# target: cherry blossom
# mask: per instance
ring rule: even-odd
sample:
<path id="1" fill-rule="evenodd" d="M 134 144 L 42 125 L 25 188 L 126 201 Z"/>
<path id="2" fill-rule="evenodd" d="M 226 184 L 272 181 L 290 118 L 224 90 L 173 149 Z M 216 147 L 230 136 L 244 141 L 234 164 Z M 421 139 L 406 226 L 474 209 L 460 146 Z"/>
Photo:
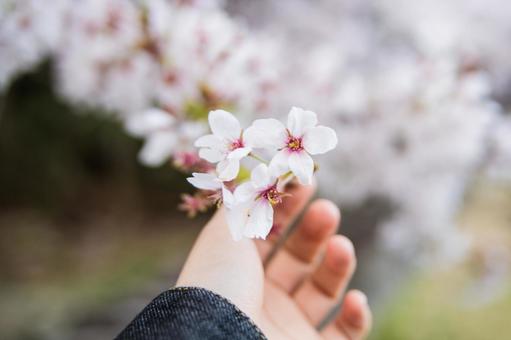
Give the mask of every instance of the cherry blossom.
<path id="1" fill-rule="evenodd" d="M 250 180 L 238 186 L 234 192 L 234 204 L 227 206 L 227 220 L 232 233 L 235 240 L 239 240 L 242 236 L 250 238 L 260 238 L 265 239 L 272 227 L 273 223 L 274 205 L 281 203 L 284 194 L 279 187 L 278 182 L 278 174 L 264 164 L 260 164 L 252 171 Z"/>
<path id="2" fill-rule="evenodd" d="M 235 198 L 233 194 L 218 177 L 217 174 L 211 173 L 193 173 L 192 177 L 188 177 L 187 181 L 197 188 L 206 191 L 214 191 L 214 194 L 208 196 L 210 204 L 217 203 L 223 203 L 228 211 L 238 212 L 238 207 L 235 202 Z M 241 224 L 239 219 L 232 219 L 232 217 L 239 215 L 228 213 L 227 218 L 230 231 L 234 240 L 238 240 L 242 238 L 239 232 Z M 195 207 L 193 206 L 197 204 L 196 200 L 190 198 L 183 203 L 183 208 L 193 212 Z"/>
<path id="3" fill-rule="evenodd" d="M 307 185 L 311 184 L 314 170 L 314 162 L 311 155 L 323 154 L 335 148 L 337 144 L 337 138 L 334 130 L 328 127 L 322 126 L 317 126 L 317 116 L 314 112 L 301 109 L 294 106 L 289 113 L 288 118 L 287 129 L 282 123 L 275 119 L 263 119 L 257 120 L 245 131 L 245 140 L 255 147 L 279 150 L 270 163 L 270 167 L 277 173 L 282 174 L 287 171 L 291 170 L 301 183 Z"/>
<path id="4" fill-rule="evenodd" d="M 222 188 L 223 184 L 221 180 L 214 174 L 210 173 L 193 173 L 192 176 L 194 177 L 187 177 L 187 181 L 197 188 L 205 190 L 218 190 Z"/>
<path id="5" fill-rule="evenodd" d="M 127 118 L 125 125 L 126 130 L 131 134 L 138 137 L 145 137 L 146 141 L 142 149 L 139 154 L 140 161 L 146 165 L 153 166 L 159 166 L 165 162 L 169 157 L 182 148 L 184 148 L 205 129 L 201 123 L 190 121 L 179 121 L 168 112 L 157 108 L 151 108 L 141 113 Z"/>
<path id="6" fill-rule="evenodd" d="M 227 223 L 232 236 L 235 241 L 240 240 L 243 236 L 243 230 L 245 223 L 248 204 L 244 203 L 237 203 L 236 199 L 232 192 L 226 187 L 216 174 L 210 173 L 193 173 L 192 176 L 186 179 L 197 188 L 209 191 L 215 191 L 215 195 L 209 196 L 218 203 L 223 203 L 227 211 Z M 184 208 L 189 209 L 191 204 L 195 204 L 197 202 L 185 202 Z"/>
<path id="7" fill-rule="evenodd" d="M 241 127 L 239 121 L 229 112 L 222 110 L 210 111 L 208 118 L 209 123 L 212 133 L 201 137 L 195 142 L 195 146 L 200 148 L 199 153 L 200 157 L 212 163 L 218 163 L 216 169 L 221 180 L 228 181 L 233 180 L 238 174 L 240 167 L 240 160 L 248 155 L 252 149 L 244 140 Z"/>
<path id="8" fill-rule="evenodd" d="M 216 174 L 212 173 L 193 173 L 192 176 L 187 178 L 187 181 L 199 189 L 209 191 L 217 191 L 217 196 L 213 195 L 212 198 L 219 203 L 221 202 L 225 204 L 227 208 L 234 206 L 234 196 L 230 190 L 225 186 L 223 182 Z"/>

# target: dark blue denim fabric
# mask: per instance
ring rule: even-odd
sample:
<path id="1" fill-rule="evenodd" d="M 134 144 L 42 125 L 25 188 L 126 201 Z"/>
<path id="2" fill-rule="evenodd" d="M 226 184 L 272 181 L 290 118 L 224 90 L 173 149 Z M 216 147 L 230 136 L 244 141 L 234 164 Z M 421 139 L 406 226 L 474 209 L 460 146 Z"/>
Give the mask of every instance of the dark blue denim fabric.
<path id="1" fill-rule="evenodd" d="M 146 339 L 150 340 L 173 339 L 266 339 L 262 332 L 247 316 L 228 300 L 217 294 L 202 288 L 186 287 L 178 287 L 165 292 L 157 297 L 115 338 L 119 340 L 130 339 Z"/>

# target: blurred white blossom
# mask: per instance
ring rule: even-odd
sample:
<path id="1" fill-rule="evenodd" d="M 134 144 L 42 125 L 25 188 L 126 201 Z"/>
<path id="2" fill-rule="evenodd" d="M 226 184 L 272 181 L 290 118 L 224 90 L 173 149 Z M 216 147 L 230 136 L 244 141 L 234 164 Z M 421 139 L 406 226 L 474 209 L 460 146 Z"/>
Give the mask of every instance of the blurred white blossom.
<path id="1" fill-rule="evenodd" d="M 467 246 L 467 239 L 460 233 L 455 221 L 467 187 L 483 167 L 497 169 L 500 174 L 511 173 L 511 168 L 506 164 L 510 154 L 507 147 L 511 138 L 504 127 L 503 108 L 493 98 L 500 84 L 510 84 L 501 78 L 511 79 L 508 62 L 511 53 L 504 42 L 509 34 L 510 22 L 505 14 L 508 6 L 501 1 L 423 1 L 380 0 L 375 2 L 348 0 L 323 0 L 312 3 L 293 0 L 284 0 L 279 2 L 263 1 L 251 5 L 244 12 L 242 6 L 235 7 L 262 32 L 282 38 L 288 43 L 284 52 L 288 69 L 284 71 L 288 80 L 282 95 L 284 105 L 303 105 L 321 113 L 328 124 L 335 127 L 339 140 L 336 156 L 325 159 L 319 179 L 321 189 L 343 205 L 358 206 L 375 196 L 390 201 L 393 210 L 390 217 L 377 222 L 377 235 L 383 248 L 398 253 L 407 253 L 419 262 L 440 258 L 458 258 Z M 262 12 L 265 17 L 257 23 Z"/>
<path id="2" fill-rule="evenodd" d="M 62 32 L 65 24 L 64 19 L 65 11 L 70 4 L 68 0 L 52 0 L 48 1 L 32 0 L 0 0 L 0 90 L 5 87 L 12 77 L 17 73 L 25 70 L 33 66 L 55 49 L 60 42 Z"/>
<path id="3" fill-rule="evenodd" d="M 508 181 L 511 173 L 511 133 L 509 113 L 511 106 L 511 51 L 507 43 L 511 32 L 511 3 L 501 0 L 391 0 L 245 1 L 185 0 L 50 0 L 0 0 L 0 89 L 4 89 L 12 78 L 47 56 L 52 57 L 59 91 L 70 101 L 103 108 L 116 113 L 130 133 L 146 140 L 139 158 L 148 165 L 160 165 L 170 158 L 188 152 L 194 139 L 204 132 L 208 112 L 219 108 L 238 113 L 240 121 L 245 122 L 287 110 L 291 106 L 307 107 L 320 114 L 320 118 L 336 131 L 339 141 L 336 153 L 323 162 L 319 184 L 323 191 L 344 205 L 359 206 L 373 197 L 381 197 L 392 203 L 392 217 L 377 222 L 378 243 L 392 251 L 408 253 L 421 262 L 442 254 L 455 259 L 466 246 L 466 240 L 459 232 L 454 219 L 473 177 L 482 173 Z M 203 204 L 191 204 L 201 210 Z"/>
<path id="4" fill-rule="evenodd" d="M 191 148 L 194 140 L 205 130 L 205 126 L 201 122 L 185 121 L 181 121 L 177 119 L 170 113 L 160 109 L 155 108 L 151 108 L 140 113 L 141 114 L 132 115 L 126 119 L 125 129 L 131 134 L 138 137 L 142 137 L 146 139 L 145 143 L 139 154 L 139 158 L 142 163 L 151 166 L 159 166 L 173 155 Z"/>
<path id="5" fill-rule="evenodd" d="M 487 171 L 490 177 L 496 179 L 510 181 L 511 179 L 511 117 L 506 118 L 496 122 L 497 126 L 495 127 L 494 131 L 490 137 L 490 142 L 488 158 L 489 158 L 489 166 L 487 167 Z"/>

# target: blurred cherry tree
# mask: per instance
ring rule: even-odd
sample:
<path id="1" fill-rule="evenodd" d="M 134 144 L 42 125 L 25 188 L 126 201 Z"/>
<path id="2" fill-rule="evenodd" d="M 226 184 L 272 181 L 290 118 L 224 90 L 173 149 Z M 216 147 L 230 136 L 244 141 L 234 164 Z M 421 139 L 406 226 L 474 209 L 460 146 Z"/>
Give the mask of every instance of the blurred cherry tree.
<path id="1" fill-rule="evenodd" d="M 360 243 L 370 243 L 372 248 L 408 263 L 423 264 L 436 260 L 457 259 L 464 255 L 470 241 L 456 225 L 456 217 L 468 188 L 475 179 L 482 176 L 501 181 L 511 180 L 511 67 L 508 61 L 511 53 L 505 42 L 511 33 L 510 4 L 502 0 L 421 0 L 417 1 L 387 0 L 368 1 L 346 0 L 215 1 L 211 0 L 49 0 L 0 0 L 0 90 L 6 91 L 13 78 L 50 58 L 57 91 L 68 103 L 92 108 L 99 107 L 124 125 L 127 132 L 145 140 L 138 159 L 149 167 L 175 163 L 182 167 L 184 159 L 193 159 L 192 142 L 204 132 L 207 113 L 212 109 L 223 108 L 238 113 L 241 120 L 286 114 L 289 106 L 296 105 L 318 112 L 321 119 L 336 129 L 340 144 L 336 151 L 324 159 L 319 181 L 322 192 L 337 201 L 347 212 L 348 231 Z"/>

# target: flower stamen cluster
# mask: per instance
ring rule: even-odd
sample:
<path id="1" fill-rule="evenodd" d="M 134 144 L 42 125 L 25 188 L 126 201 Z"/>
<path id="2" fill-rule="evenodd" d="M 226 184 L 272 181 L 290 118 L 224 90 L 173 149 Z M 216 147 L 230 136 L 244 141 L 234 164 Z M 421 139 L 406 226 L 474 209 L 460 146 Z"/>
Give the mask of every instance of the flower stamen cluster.
<path id="1" fill-rule="evenodd" d="M 302 138 L 299 138 L 292 136 L 288 131 L 289 135 L 288 139 L 286 142 L 286 147 L 291 151 L 299 151 L 303 150 L 302 142 Z"/>
<path id="2" fill-rule="evenodd" d="M 239 139 L 233 140 L 230 145 L 229 150 L 232 151 L 237 150 L 235 149 L 243 148 L 244 146 L 243 140 L 240 137 Z"/>
<path id="3" fill-rule="evenodd" d="M 259 197 L 264 199 L 268 201 L 272 206 L 274 206 L 280 203 L 282 203 L 282 199 L 285 193 L 278 191 L 277 186 L 277 182 L 270 187 L 260 193 Z"/>

